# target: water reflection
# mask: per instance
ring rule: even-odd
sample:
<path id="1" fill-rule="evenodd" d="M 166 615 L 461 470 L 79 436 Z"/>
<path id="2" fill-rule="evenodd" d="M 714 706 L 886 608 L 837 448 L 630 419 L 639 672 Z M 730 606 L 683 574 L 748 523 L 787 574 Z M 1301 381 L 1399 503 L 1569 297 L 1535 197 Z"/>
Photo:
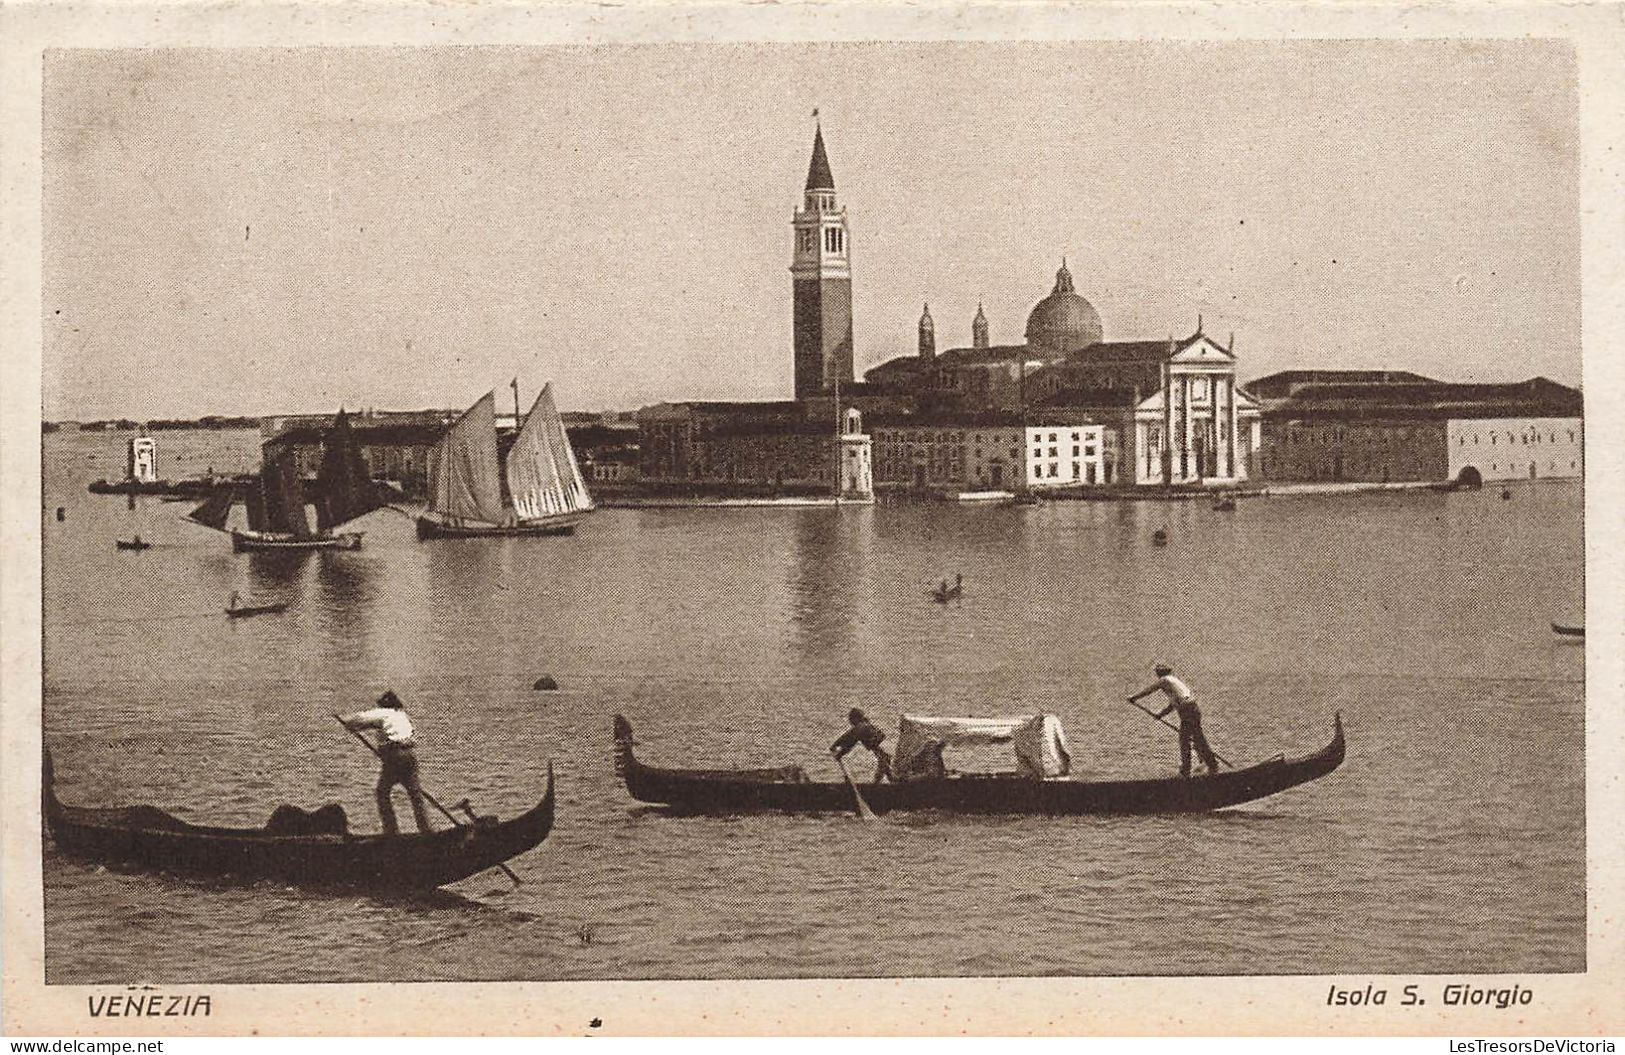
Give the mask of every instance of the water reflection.
<path id="1" fill-rule="evenodd" d="M 275 552 L 271 551 L 255 551 L 247 554 L 246 568 L 247 580 L 251 590 L 268 591 L 282 591 L 307 579 L 315 553 L 308 551 Z"/>
<path id="2" fill-rule="evenodd" d="M 873 507 L 844 509 L 820 508 L 795 511 L 792 531 L 793 558 L 788 567 L 789 617 L 793 627 L 792 648 L 805 666 L 827 671 L 843 688 L 859 641 L 857 630 L 867 597 L 873 592 L 870 563 L 873 539 Z"/>
<path id="3" fill-rule="evenodd" d="M 358 646 L 368 637 L 377 617 L 375 612 L 379 590 L 379 576 L 376 562 L 359 554 L 334 552 L 319 554 L 314 566 L 316 610 L 320 631 L 327 637 L 346 641 Z"/>

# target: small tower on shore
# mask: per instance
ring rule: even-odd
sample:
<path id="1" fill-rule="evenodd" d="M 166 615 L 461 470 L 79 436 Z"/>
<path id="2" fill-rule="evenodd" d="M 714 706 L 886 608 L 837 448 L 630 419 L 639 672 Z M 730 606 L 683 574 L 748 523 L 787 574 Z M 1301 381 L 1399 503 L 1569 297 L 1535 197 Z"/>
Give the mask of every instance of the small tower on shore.
<path id="1" fill-rule="evenodd" d="M 156 448 L 154 439 L 144 434 L 130 439 L 127 454 L 127 478 L 134 481 L 146 483 L 155 483 L 158 479 L 156 468 Z"/>
<path id="2" fill-rule="evenodd" d="M 928 361 L 934 360 L 936 352 L 935 343 L 934 322 L 929 311 L 929 305 L 926 303 L 918 328 L 918 347 L 920 357 Z"/>
<path id="3" fill-rule="evenodd" d="M 977 311 L 972 324 L 973 348 L 984 349 L 990 347 L 988 324 L 982 304 L 979 300 Z"/>

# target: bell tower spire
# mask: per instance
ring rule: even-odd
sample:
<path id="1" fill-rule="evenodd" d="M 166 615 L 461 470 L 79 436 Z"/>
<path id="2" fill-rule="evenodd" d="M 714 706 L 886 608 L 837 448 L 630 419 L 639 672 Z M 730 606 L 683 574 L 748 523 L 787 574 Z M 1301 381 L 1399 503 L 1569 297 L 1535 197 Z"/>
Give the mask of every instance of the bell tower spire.
<path id="1" fill-rule="evenodd" d="M 929 311 L 929 305 L 926 304 L 921 318 L 919 322 L 918 344 L 919 354 L 923 359 L 930 360 L 935 359 L 935 344 L 934 321 Z"/>
<path id="2" fill-rule="evenodd" d="M 834 180 L 819 122 L 815 124 L 815 134 L 801 208 L 793 216 L 795 243 L 791 268 L 793 284 L 794 393 L 797 401 L 832 391 L 836 385 L 853 383 L 853 341 L 849 231 L 845 207 L 837 207 Z"/>
<path id="3" fill-rule="evenodd" d="M 972 329 L 973 347 L 979 349 L 987 349 L 990 345 L 988 323 L 982 304 L 979 300 L 977 311 L 972 323 Z"/>

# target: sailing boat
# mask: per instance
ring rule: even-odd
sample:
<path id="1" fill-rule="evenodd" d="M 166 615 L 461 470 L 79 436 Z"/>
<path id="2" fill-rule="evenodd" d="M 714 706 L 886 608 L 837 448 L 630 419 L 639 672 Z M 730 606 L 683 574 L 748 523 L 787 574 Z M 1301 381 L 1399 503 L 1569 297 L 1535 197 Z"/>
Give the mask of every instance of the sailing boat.
<path id="1" fill-rule="evenodd" d="M 306 509 L 306 498 L 294 451 L 288 446 L 264 453 L 261 475 L 238 488 L 219 491 L 187 515 L 189 520 L 231 534 L 234 551 L 300 551 L 318 549 L 360 549 L 363 532 L 334 533 L 333 528 L 383 506 L 384 498 L 368 474 L 346 414 L 341 409 L 323 441 L 323 456 L 317 477 L 317 528 L 312 531 Z M 232 506 L 240 498 L 246 504 L 248 530 L 229 529 L 225 526 Z"/>
<path id="2" fill-rule="evenodd" d="M 544 386 L 526 417 L 504 464 L 499 464 L 494 409 L 494 393 L 487 393 L 461 416 L 431 451 L 429 461 L 430 502 L 425 514 L 416 520 L 419 539 L 528 535 L 568 535 L 594 506 L 554 401 L 550 383 Z"/>

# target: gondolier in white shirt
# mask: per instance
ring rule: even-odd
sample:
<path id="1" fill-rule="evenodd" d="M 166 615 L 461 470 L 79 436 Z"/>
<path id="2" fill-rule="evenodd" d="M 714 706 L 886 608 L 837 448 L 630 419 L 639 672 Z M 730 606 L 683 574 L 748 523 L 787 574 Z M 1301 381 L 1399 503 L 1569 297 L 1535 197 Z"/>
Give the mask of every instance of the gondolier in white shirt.
<path id="1" fill-rule="evenodd" d="M 1161 690 L 1171 702 L 1154 716 L 1160 719 L 1174 711 L 1178 711 L 1181 758 L 1181 776 L 1190 777 L 1191 757 L 1193 747 L 1212 775 L 1218 772 L 1219 763 L 1205 737 L 1201 723 L 1201 713 L 1192 690 L 1184 681 L 1175 675 L 1171 667 L 1164 663 L 1159 663 L 1153 668 L 1158 680 L 1128 698 L 1132 704 Z"/>
<path id="2" fill-rule="evenodd" d="M 393 787 L 399 783 L 408 794 L 419 832 L 432 832 L 419 777 L 419 767 L 415 752 L 414 728 L 401 700 L 391 689 L 378 698 L 375 708 L 340 717 L 345 726 L 356 731 L 371 729 L 378 731 L 378 751 L 382 766 L 376 789 L 377 805 L 386 835 L 397 835 L 399 830 L 391 799 Z"/>

